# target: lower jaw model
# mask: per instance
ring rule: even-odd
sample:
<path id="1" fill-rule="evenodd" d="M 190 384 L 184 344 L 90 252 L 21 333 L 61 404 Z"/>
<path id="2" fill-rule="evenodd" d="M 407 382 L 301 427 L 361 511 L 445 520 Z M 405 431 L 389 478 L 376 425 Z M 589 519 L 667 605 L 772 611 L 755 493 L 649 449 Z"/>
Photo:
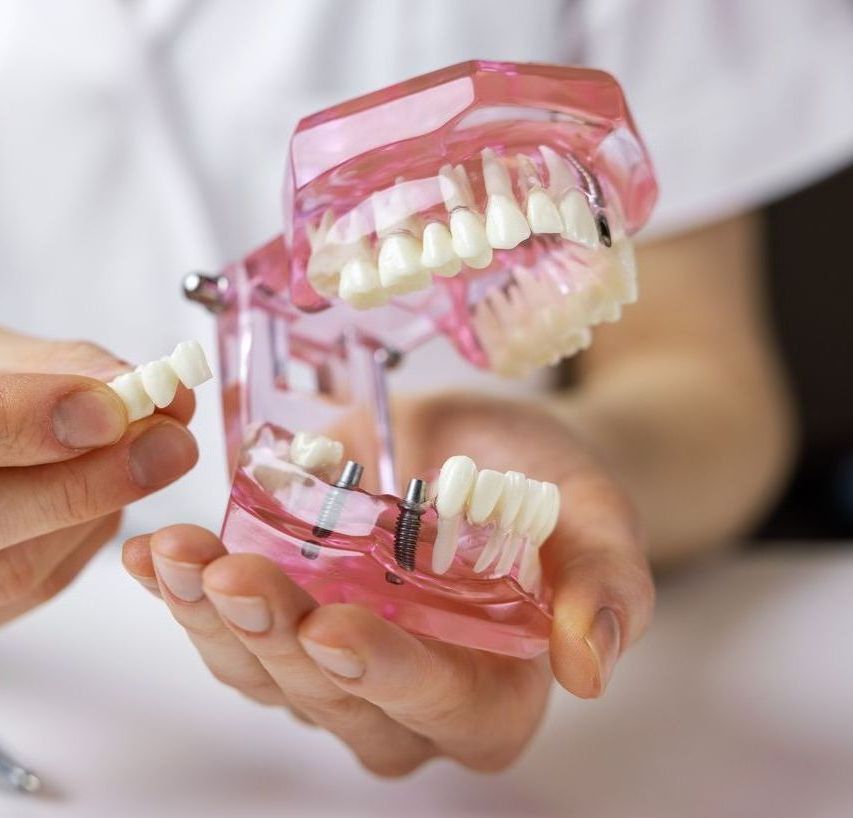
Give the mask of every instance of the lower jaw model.
<path id="1" fill-rule="evenodd" d="M 185 281 L 186 294 L 217 315 L 225 425 L 233 485 L 221 535 L 229 551 L 267 554 L 319 602 L 358 602 L 419 635 L 509 655 L 531 657 L 546 649 L 551 625 L 551 593 L 540 567 L 540 549 L 554 530 L 561 509 L 559 488 L 532 475 L 481 468 L 463 453 L 398 482 L 385 371 L 405 364 L 405 354 L 441 333 L 474 365 L 512 378 L 560 361 L 590 346 L 594 325 L 618 320 L 623 306 L 637 299 L 636 276 L 630 237 L 647 220 L 657 193 L 651 164 L 615 79 L 598 70 L 470 61 L 347 102 L 302 120 L 292 138 L 284 194 L 284 233 L 217 275 L 190 274 Z M 356 426 L 359 452 L 348 452 L 339 438 Z"/>

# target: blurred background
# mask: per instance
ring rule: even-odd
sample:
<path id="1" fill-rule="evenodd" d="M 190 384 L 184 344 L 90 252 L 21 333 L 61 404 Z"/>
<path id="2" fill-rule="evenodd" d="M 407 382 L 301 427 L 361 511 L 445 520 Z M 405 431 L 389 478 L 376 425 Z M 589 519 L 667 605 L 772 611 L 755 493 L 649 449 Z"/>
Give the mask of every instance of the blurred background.
<path id="1" fill-rule="evenodd" d="M 460 60 L 475 58 L 588 65 L 613 72 L 621 82 L 659 173 L 659 208 L 640 241 L 661 241 L 746 211 L 759 210 L 764 218 L 765 281 L 770 323 L 782 351 L 799 418 L 799 454 L 786 486 L 746 542 L 661 577 L 658 617 L 647 639 L 627 655 L 603 701 L 590 703 L 555 694 L 544 728 L 521 763 L 503 775 L 483 778 L 440 761 L 402 782 L 372 780 L 333 738 L 242 700 L 212 680 L 158 605 L 121 573 L 116 549 L 107 549 L 66 594 L 0 631 L 0 742 L 39 769 L 50 786 L 47 795 L 25 799 L 0 792 L 0 816 L 383 816 L 693 816 L 839 817 L 853 815 L 853 605 L 853 385 L 848 358 L 853 351 L 853 274 L 848 241 L 853 185 L 853 3 L 848 0 L 526 0 L 79 0 L 2 0 L 0 12 L 0 323 L 38 336 L 90 338 L 132 360 L 150 360 L 189 336 L 215 349 L 213 321 L 178 295 L 181 276 L 190 269 L 216 270 L 281 231 L 280 192 L 289 136 L 300 117 L 336 102 Z M 228 491 L 217 395 L 203 391 L 194 429 L 203 451 L 199 467 L 165 495 L 140 502 L 125 517 L 125 534 L 147 531 L 181 518 L 217 529 Z M 471 373 L 449 361 L 437 383 L 469 384 Z M 506 387 L 483 375 L 477 385 L 500 392 Z"/>

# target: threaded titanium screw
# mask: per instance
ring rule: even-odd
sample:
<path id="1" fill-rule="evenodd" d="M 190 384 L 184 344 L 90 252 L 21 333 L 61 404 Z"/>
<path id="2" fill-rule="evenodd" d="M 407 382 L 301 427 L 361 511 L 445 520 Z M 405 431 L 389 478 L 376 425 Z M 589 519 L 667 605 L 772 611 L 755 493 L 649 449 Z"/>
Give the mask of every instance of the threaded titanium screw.
<path id="1" fill-rule="evenodd" d="M 400 510 L 395 527 L 394 552 L 397 565 L 407 571 L 413 571 L 415 567 L 415 561 L 421 524 L 421 519 L 426 501 L 426 482 L 418 478 L 414 478 L 409 482 L 405 498 L 399 505 Z"/>

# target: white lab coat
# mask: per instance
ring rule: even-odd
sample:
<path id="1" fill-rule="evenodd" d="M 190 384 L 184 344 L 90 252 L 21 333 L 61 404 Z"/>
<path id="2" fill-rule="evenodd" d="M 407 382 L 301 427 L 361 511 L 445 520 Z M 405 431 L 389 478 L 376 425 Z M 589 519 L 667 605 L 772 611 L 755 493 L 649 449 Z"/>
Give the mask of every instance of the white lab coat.
<path id="1" fill-rule="evenodd" d="M 190 269 L 215 269 L 280 231 L 280 190 L 289 135 L 299 117 L 333 102 L 469 57 L 585 63 L 613 71 L 620 79 L 660 172 L 661 200 L 651 230 L 672 231 L 761 203 L 847 162 L 853 154 L 853 6 L 845 0 L 588 0 L 430 0 L 429 4 L 412 0 L 207 0 L 4 0 L 0 5 L 0 323 L 41 335 L 93 339 L 132 361 L 162 356 L 180 339 L 197 337 L 213 351 L 213 321 L 179 295 L 180 276 Z M 203 452 L 198 468 L 176 486 L 133 507 L 126 524 L 134 533 L 179 520 L 217 527 L 227 492 L 216 387 L 201 389 L 195 430 Z M 468 383 L 468 368 L 442 345 L 427 354 L 445 359 L 441 367 L 421 365 L 410 380 L 428 386 L 431 369 Z"/>

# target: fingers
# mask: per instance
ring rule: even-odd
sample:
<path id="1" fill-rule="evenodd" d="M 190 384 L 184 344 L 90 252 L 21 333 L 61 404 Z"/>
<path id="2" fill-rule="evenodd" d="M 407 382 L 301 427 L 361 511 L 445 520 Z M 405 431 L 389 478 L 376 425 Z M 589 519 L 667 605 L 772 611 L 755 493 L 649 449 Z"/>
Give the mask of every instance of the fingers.
<path id="1" fill-rule="evenodd" d="M 556 532 L 542 550 L 545 571 L 554 584 L 554 622 L 551 641 L 551 663 L 556 678 L 567 690 L 583 698 L 597 697 L 603 693 L 619 657 L 645 630 L 650 620 L 654 604 L 654 587 L 632 510 L 617 487 L 606 477 L 583 474 L 568 480 L 563 487 L 563 510 Z"/>
<path id="2" fill-rule="evenodd" d="M 30 544 L 21 544 L 0 553 L 0 625 L 46 601 L 64 589 L 77 575 L 96 552 L 114 537 L 118 530 L 121 514 L 117 512 L 97 520 L 46 536 L 36 544 L 45 558 L 44 562 L 29 558 L 25 551 Z M 6 562 L 6 556 L 14 552 L 18 552 L 11 562 Z M 48 554 L 48 548 L 55 550 Z"/>
<path id="3" fill-rule="evenodd" d="M 182 424 L 164 416 L 154 416 L 132 424 L 121 441 L 113 446 L 95 450 L 71 460 L 26 468 L 8 468 L 0 470 L 0 549 L 31 538 L 108 514 L 174 481 L 195 464 L 198 454 L 194 438 Z"/>
<path id="4" fill-rule="evenodd" d="M 118 396 L 104 384 L 94 379 L 71 375 L 15 374 L 0 374 L 0 467 L 34 465 L 69 459 L 87 450 L 110 445 L 118 441 L 126 431 L 128 423 L 126 410 Z"/>
<path id="5" fill-rule="evenodd" d="M 524 748 L 542 717 L 550 677 L 544 661 L 523 661 L 417 638 L 357 605 L 331 605 L 318 608 L 306 617 L 299 628 L 299 640 L 308 654 L 329 673 L 339 687 L 377 705 L 390 717 L 431 740 L 443 752 L 475 770 L 498 770 L 508 765 Z"/>
<path id="6" fill-rule="evenodd" d="M 345 741 L 368 769 L 383 775 L 393 776 L 409 772 L 435 753 L 433 743 L 391 719 L 376 706 L 344 691 L 323 674 L 303 649 L 296 636 L 299 621 L 316 607 L 312 599 L 294 584 L 271 561 L 256 555 L 240 554 L 220 558 L 206 568 L 203 577 L 204 591 L 234 634 L 258 659 L 294 707 Z"/>

